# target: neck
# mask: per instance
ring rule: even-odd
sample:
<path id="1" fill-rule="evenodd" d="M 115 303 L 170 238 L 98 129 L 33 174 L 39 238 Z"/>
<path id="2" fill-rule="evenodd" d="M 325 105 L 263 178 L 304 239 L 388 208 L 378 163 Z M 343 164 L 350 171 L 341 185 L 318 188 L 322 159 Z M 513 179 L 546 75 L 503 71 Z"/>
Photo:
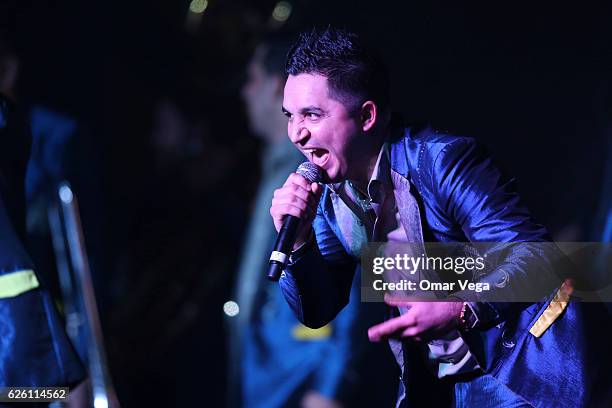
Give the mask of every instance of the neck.
<path id="1" fill-rule="evenodd" d="M 361 191 L 367 191 L 367 186 L 373 175 L 382 146 L 386 138 L 387 132 L 381 132 L 381 136 L 375 137 L 375 142 L 371 145 L 366 154 L 368 158 L 363 167 L 361 167 L 362 171 L 359 171 L 354 178 L 350 179 L 351 183 Z"/>
<path id="2" fill-rule="evenodd" d="M 364 171 L 354 179 L 350 180 L 353 185 L 363 192 L 367 191 L 367 187 L 374 171 L 378 157 L 379 149 L 375 154 L 370 157 L 366 166 L 364 167 Z"/>

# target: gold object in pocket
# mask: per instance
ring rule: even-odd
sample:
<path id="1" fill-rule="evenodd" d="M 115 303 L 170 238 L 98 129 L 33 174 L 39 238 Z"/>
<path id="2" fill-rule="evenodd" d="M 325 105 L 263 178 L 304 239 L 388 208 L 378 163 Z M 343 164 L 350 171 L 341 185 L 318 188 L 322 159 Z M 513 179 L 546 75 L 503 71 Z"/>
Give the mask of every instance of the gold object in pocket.
<path id="1" fill-rule="evenodd" d="M 558 290 L 554 297 L 545 310 L 536 321 L 530 329 L 529 332 L 536 337 L 540 337 L 554 322 L 563 312 L 567 307 L 571 293 L 573 292 L 573 281 L 570 279 L 566 279 Z"/>

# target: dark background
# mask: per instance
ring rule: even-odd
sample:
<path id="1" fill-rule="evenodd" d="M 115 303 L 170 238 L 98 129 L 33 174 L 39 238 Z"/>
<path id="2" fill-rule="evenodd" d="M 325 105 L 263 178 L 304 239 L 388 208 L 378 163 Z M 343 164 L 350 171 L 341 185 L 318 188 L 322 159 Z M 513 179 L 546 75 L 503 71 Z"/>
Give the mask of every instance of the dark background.
<path id="1" fill-rule="evenodd" d="M 22 62 L 17 99 L 22 106 L 41 104 L 75 118 L 83 130 L 74 153 L 73 183 L 80 200 L 113 377 L 123 406 L 144 406 L 148 401 L 160 406 L 222 405 L 225 397 L 225 343 L 221 305 L 228 300 L 252 194 L 256 189 L 258 141 L 249 133 L 239 91 L 246 63 L 259 36 L 269 29 L 294 32 L 317 25 L 337 24 L 360 32 L 381 50 L 391 70 L 393 106 L 410 122 L 428 122 L 441 129 L 478 138 L 490 148 L 502 167 L 518 177 L 521 191 L 530 209 L 560 240 L 588 239 L 604 181 L 603 171 L 610 134 L 612 47 L 610 5 L 576 6 L 478 2 L 377 2 L 293 0 L 291 18 L 283 24 L 270 20 L 275 1 L 211 0 L 203 15 L 189 21 L 189 1 L 165 0 L 84 3 L 76 1 L 3 1 L 1 11 L 2 35 L 11 40 Z M 175 108 L 188 128 L 178 150 L 166 149 L 154 139 L 163 102 Z"/>

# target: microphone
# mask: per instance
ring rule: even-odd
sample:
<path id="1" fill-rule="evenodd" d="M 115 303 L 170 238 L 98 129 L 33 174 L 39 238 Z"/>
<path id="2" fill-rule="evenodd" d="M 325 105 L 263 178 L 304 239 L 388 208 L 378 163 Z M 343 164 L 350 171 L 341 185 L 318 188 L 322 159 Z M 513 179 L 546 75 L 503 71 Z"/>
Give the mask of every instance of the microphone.
<path id="1" fill-rule="evenodd" d="M 279 232 L 272 252 L 269 260 L 268 279 L 275 282 L 279 280 L 281 273 L 287 265 L 289 259 L 289 255 L 295 243 L 297 229 L 301 219 L 291 215 L 286 215 L 284 219 L 283 224 Z M 323 178 L 323 170 L 312 162 L 307 161 L 300 164 L 295 172 L 311 183 L 316 182 L 320 182 Z"/>

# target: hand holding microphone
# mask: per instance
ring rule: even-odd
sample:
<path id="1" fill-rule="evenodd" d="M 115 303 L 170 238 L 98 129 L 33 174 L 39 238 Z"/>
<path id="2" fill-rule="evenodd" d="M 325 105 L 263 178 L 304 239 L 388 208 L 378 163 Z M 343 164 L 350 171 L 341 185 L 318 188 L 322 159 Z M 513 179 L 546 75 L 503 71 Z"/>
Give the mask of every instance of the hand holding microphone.
<path id="1" fill-rule="evenodd" d="M 268 273 L 268 279 L 277 282 L 282 271 L 287 264 L 291 251 L 302 245 L 308 238 L 312 228 L 312 222 L 316 214 L 317 204 L 324 188 L 317 183 L 322 179 L 322 169 L 310 162 L 303 162 L 294 173 L 290 174 L 283 186 L 275 191 L 270 211 L 275 227 L 279 234 L 270 258 L 270 267 Z"/>

